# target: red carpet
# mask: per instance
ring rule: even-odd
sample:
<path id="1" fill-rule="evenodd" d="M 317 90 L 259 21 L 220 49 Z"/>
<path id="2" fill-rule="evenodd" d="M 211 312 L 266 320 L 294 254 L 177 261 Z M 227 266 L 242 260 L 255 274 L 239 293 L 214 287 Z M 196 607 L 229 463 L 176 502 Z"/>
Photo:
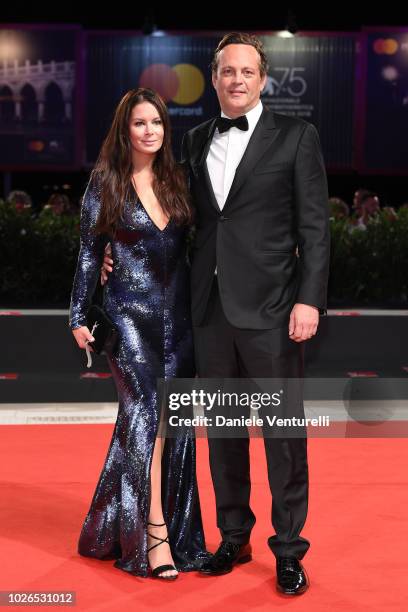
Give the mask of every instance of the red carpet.
<path id="1" fill-rule="evenodd" d="M 131 576 L 113 567 L 112 563 L 82 558 L 76 552 L 77 539 L 108 447 L 113 425 L 7 425 L 0 428 L 1 477 L 0 518 L 1 542 L 1 590 L 38 591 L 76 591 L 76 610 L 104 610 L 112 612 L 127 610 L 178 610 L 182 608 L 206 611 L 218 609 L 222 612 L 287 608 L 317 612 L 338 611 L 407 610 L 406 578 L 407 570 L 408 445 L 405 439 L 309 439 L 310 491 L 309 517 L 303 535 L 312 542 L 304 561 L 312 586 L 305 595 L 295 598 L 280 597 L 275 590 L 274 560 L 266 544 L 267 537 L 273 533 L 270 526 L 270 501 L 262 439 L 251 440 L 251 452 L 253 483 L 252 504 L 257 520 L 253 533 L 254 560 L 223 577 L 202 577 L 194 573 L 182 574 L 176 582 L 168 584 Z M 198 443 L 198 465 L 202 508 L 209 550 L 214 550 L 219 542 L 207 456 L 207 443 L 201 439 Z"/>

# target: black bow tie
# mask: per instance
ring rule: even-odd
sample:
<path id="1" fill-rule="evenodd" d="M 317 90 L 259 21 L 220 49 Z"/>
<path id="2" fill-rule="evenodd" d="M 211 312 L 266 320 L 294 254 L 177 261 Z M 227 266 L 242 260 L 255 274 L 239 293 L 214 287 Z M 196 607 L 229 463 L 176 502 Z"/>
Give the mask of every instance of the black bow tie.
<path id="1" fill-rule="evenodd" d="M 216 126 L 220 133 L 226 132 L 232 127 L 234 126 L 241 130 L 246 131 L 249 129 L 248 122 L 246 115 L 238 117 L 234 119 L 230 119 L 223 117 L 218 117 L 216 122 Z"/>

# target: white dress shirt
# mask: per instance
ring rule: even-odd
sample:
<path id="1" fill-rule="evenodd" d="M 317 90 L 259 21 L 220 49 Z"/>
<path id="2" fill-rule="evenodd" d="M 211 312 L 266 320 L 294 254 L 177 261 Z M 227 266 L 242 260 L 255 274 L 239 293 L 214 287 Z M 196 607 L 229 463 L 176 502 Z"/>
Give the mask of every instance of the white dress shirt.
<path id="1" fill-rule="evenodd" d="M 261 100 L 259 100 L 258 104 L 246 114 L 249 128 L 246 132 L 234 126 L 227 131 L 220 134 L 218 128 L 215 130 L 207 157 L 206 162 L 213 190 L 220 209 L 222 210 L 228 196 L 235 174 L 237 168 L 243 156 L 251 136 L 262 113 L 263 107 Z M 230 118 L 222 112 L 220 116 Z"/>

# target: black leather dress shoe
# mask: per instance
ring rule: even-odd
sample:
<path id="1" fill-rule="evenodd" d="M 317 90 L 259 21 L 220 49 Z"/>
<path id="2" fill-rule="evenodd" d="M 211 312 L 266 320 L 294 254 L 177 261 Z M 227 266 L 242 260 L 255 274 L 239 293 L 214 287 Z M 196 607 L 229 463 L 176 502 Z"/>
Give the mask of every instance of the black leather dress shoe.
<path id="1" fill-rule="evenodd" d="M 289 595 L 298 595 L 304 593 L 309 586 L 309 581 L 306 573 L 302 565 L 299 560 L 293 557 L 278 557 L 276 562 L 277 576 L 277 590 L 282 593 Z"/>
<path id="2" fill-rule="evenodd" d="M 221 575 L 226 574 L 232 571 L 234 565 L 248 562 L 252 560 L 252 549 L 250 544 L 239 545 L 230 542 L 222 541 L 218 549 L 211 558 L 202 565 L 199 571 L 203 574 L 210 575 Z"/>

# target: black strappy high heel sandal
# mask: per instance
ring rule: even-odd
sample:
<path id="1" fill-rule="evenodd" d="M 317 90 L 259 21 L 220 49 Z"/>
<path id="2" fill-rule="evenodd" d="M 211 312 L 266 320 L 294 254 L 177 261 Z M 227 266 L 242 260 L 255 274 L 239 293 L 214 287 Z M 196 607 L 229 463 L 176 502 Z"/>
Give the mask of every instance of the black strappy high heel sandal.
<path id="1" fill-rule="evenodd" d="M 152 569 L 152 577 L 159 578 L 165 580 L 174 580 L 178 578 L 178 574 L 166 576 L 161 576 L 160 574 L 165 571 L 169 570 L 173 570 L 177 571 L 173 565 L 165 564 Z M 158 543 L 153 545 L 147 549 L 147 554 L 154 548 L 164 543 L 169 543 L 168 534 L 165 539 L 156 536 L 148 532 L 149 536 L 159 541 Z M 146 524 L 157 527 L 165 526 L 167 524 L 165 523 L 160 524 L 156 524 L 149 522 Z"/>

